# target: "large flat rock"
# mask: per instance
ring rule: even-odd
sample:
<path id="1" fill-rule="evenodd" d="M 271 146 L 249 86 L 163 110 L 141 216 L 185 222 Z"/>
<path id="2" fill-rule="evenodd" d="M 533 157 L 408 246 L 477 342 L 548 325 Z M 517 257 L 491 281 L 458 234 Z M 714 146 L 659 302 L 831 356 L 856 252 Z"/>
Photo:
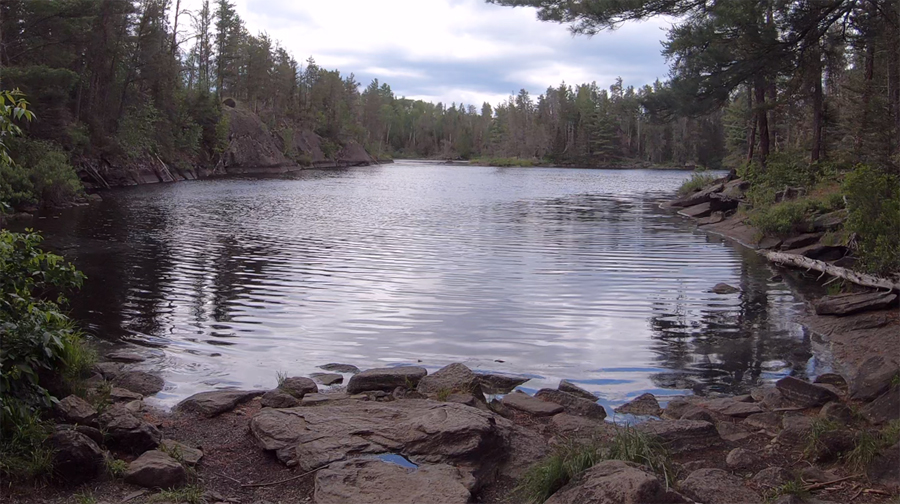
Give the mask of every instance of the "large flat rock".
<path id="1" fill-rule="evenodd" d="M 335 463 L 317 473 L 315 479 L 314 504 L 340 504 L 355 503 L 378 504 L 418 504 L 423 503 L 446 504 L 464 504 L 470 501 L 471 476 L 466 476 L 457 468 L 446 464 L 426 465 L 410 470 L 395 464 L 375 459 L 357 459 L 348 461 Z"/>
<path id="2" fill-rule="evenodd" d="M 676 493 L 667 489 L 665 484 L 643 467 L 636 464 L 615 460 L 609 460 L 600 462 L 578 476 L 569 484 L 552 495 L 544 504 L 641 504 L 648 503 L 663 504 L 686 503 L 685 499 Z"/>
<path id="3" fill-rule="evenodd" d="M 427 375 L 427 369 L 416 366 L 402 366 L 398 367 L 369 369 L 354 375 L 350 379 L 347 386 L 347 393 L 354 394 L 370 391 L 378 391 L 391 392 L 398 387 L 415 388 L 421 379 Z"/>
<path id="4" fill-rule="evenodd" d="M 250 391 L 242 390 L 220 390 L 199 393 L 191 396 L 180 402 L 175 408 L 176 410 L 199 413 L 209 417 L 218 415 L 232 410 L 240 404 L 247 402 L 258 396 L 262 395 L 267 391 L 259 390 Z"/>
<path id="5" fill-rule="evenodd" d="M 504 406 L 536 416 L 551 416 L 560 413 L 564 411 L 564 406 L 536 398 L 522 392 L 517 391 L 504 396 L 501 402 Z"/>
<path id="6" fill-rule="evenodd" d="M 720 445 L 722 440 L 715 426 L 710 422 L 699 420 L 664 420 L 662 421 L 651 421 L 640 424 L 634 428 L 640 431 L 657 437 L 674 453 L 682 453 L 691 451 L 702 450 Z"/>

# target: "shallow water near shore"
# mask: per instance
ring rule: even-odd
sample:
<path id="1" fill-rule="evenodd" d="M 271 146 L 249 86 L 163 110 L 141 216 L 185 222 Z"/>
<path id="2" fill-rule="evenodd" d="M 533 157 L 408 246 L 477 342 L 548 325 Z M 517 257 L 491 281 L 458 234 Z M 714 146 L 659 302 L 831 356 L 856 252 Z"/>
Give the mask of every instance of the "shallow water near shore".
<path id="1" fill-rule="evenodd" d="M 392 165 L 296 173 L 277 178 L 229 178 L 119 189 L 103 193 L 104 202 L 17 224 L 43 231 L 49 247 L 63 253 L 89 276 L 83 291 L 73 299 L 73 314 L 103 342 L 130 342 L 142 345 L 149 358 L 140 368 L 160 372 L 168 386 L 153 402 L 166 407 L 193 393 L 219 387 L 270 388 L 276 384 L 276 372 L 305 376 L 329 361 L 354 364 L 361 368 L 413 364 L 435 370 L 451 362 L 462 362 L 476 370 L 521 374 L 534 378 L 521 388 L 530 392 L 568 378 L 600 396 L 602 405 L 614 406 L 647 391 L 663 396 L 715 391 L 741 392 L 756 384 L 792 373 L 802 377 L 820 372 L 827 364 L 810 354 L 811 342 L 795 319 L 804 305 L 754 252 L 695 230 L 695 224 L 658 208 L 691 172 L 640 170 L 521 169 L 400 162 Z M 738 287 L 742 292 L 720 295 L 709 292 L 720 281 Z"/>

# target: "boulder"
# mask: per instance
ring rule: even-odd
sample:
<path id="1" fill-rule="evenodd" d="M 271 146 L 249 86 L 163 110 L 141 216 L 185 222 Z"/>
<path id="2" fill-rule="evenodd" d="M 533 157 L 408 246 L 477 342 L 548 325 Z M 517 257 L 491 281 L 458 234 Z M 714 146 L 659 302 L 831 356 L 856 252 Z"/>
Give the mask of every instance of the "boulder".
<path id="1" fill-rule="evenodd" d="M 838 422 L 844 424 L 850 423 L 853 419 L 853 412 L 849 407 L 839 402 L 830 402 L 824 406 L 819 412 L 818 416 L 824 419 Z"/>
<path id="2" fill-rule="evenodd" d="M 694 403 L 681 399 L 673 399 L 668 402 L 665 408 L 662 412 L 662 418 L 673 420 L 681 419 L 682 415 L 690 409 L 695 407 Z"/>
<path id="3" fill-rule="evenodd" d="M 343 383 L 343 376 L 339 374 L 333 373 L 311 373 L 310 378 L 324 385 L 329 386 Z"/>
<path id="4" fill-rule="evenodd" d="M 760 471 L 751 478 L 754 482 L 768 489 L 774 489 L 784 484 L 792 479 L 791 473 L 782 467 L 772 466 Z"/>
<path id="5" fill-rule="evenodd" d="M 545 504 L 640 504 L 651 503 L 662 504 L 687 502 L 684 498 L 672 491 L 652 473 L 642 466 L 627 462 L 615 460 L 607 460 L 598 463 L 578 476 L 570 483 L 555 493 L 547 500 Z"/>
<path id="6" fill-rule="evenodd" d="M 603 420 L 606 416 L 606 411 L 602 406 L 593 401 L 582 398 L 562 391 L 551 389 L 541 389 L 533 396 L 541 400 L 557 404 L 563 407 L 564 411 L 569 414 L 587 417 L 599 420 Z"/>
<path id="7" fill-rule="evenodd" d="M 707 409 L 697 406 L 692 406 L 685 411 L 679 419 L 685 420 L 693 420 L 704 421 L 712 423 L 716 422 L 715 416 Z"/>
<path id="8" fill-rule="evenodd" d="M 338 373 L 344 373 L 355 374 L 360 372 L 359 368 L 353 365 L 336 363 L 329 363 L 318 367 L 322 370 Z"/>
<path id="9" fill-rule="evenodd" d="M 181 487 L 186 483 L 187 475 L 185 468 L 178 462 L 167 454 L 157 450 L 152 450 L 146 452 L 129 464 L 124 477 L 125 482 L 131 484 L 148 488 L 160 488 L 167 489 Z"/>
<path id="10" fill-rule="evenodd" d="M 484 393 L 491 394 L 506 394 L 512 392 L 518 386 L 527 382 L 530 378 L 519 376 L 494 373 L 476 373 Z"/>
<path id="11" fill-rule="evenodd" d="M 761 504 L 764 500 L 759 494 L 744 485 L 744 481 L 740 478 L 732 475 L 721 469 L 705 468 L 694 471 L 680 484 L 680 488 L 683 493 L 699 502 L 706 504 Z"/>
<path id="12" fill-rule="evenodd" d="M 54 429 L 58 431 L 71 430 L 81 433 L 89 438 L 100 446 L 104 445 L 104 437 L 102 432 L 97 428 L 84 425 L 57 424 Z"/>
<path id="13" fill-rule="evenodd" d="M 162 439 L 160 431 L 153 425 L 147 422 L 128 409 L 124 405 L 116 404 L 106 409 L 98 418 L 99 423 L 105 430 L 109 445 L 119 449 L 134 454 L 139 454 L 157 447 Z"/>
<path id="14" fill-rule="evenodd" d="M 595 402 L 599 400 L 599 397 L 568 380 L 563 379 L 559 383 L 558 390 Z"/>
<path id="15" fill-rule="evenodd" d="M 813 419 L 802 415 L 796 415 L 792 416 L 785 416 L 782 421 L 783 428 L 774 441 L 782 446 L 791 446 L 802 445 L 806 443 L 809 434 L 812 428 Z"/>
<path id="16" fill-rule="evenodd" d="M 881 356 L 872 356 L 860 365 L 856 374 L 850 383 L 850 398 L 863 401 L 871 401 L 878 397 L 888 390 L 892 381 L 900 372 L 895 364 L 888 362 Z"/>
<path id="17" fill-rule="evenodd" d="M 746 426 L 751 428 L 764 430 L 769 434 L 774 436 L 782 427 L 782 415 L 776 412 L 764 412 L 751 415 L 744 419 L 742 423 Z"/>
<path id="18" fill-rule="evenodd" d="M 830 401 L 838 399 L 838 396 L 831 390 L 825 387 L 804 381 L 791 376 L 787 376 L 777 381 L 775 385 L 785 398 L 801 407 L 808 408 L 820 406 Z"/>
<path id="19" fill-rule="evenodd" d="M 728 453 L 726 457 L 726 464 L 728 468 L 734 471 L 750 469 L 760 463 L 760 457 L 755 453 L 749 450 L 742 448 L 735 448 Z"/>
<path id="20" fill-rule="evenodd" d="M 437 394 L 443 391 L 452 393 L 456 392 L 467 393 L 479 398 L 483 399 L 483 395 L 477 375 L 464 365 L 459 363 L 453 363 L 444 367 L 432 374 L 425 376 L 418 382 L 417 391 L 423 394 Z"/>
<path id="21" fill-rule="evenodd" d="M 825 384 L 832 385 L 841 389 L 846 389 L 848 385 L 845 379 L 841 375 L 834 373 L 824 373 L 815 377 L 814 383 L 819 384 Z"/>
<path id="22" fill-rule="evenodd" d="M 92 479 L 97 476 L 103 466 L 103 453 L 97 444 L 87 436 L 74 430 L 59 430 L 50 437 L 49 442 L 53 449 L 53 466 L 54 474 L 69 484 L 79 484 Z"/>
<path id="23" fill-rule="evenodd" d="M 813 230 L 818 231 L 831 231 L 839 228 L 848 217 L 848 210 L 838 210 L 818 216 L 813 219 L 812 226 Z"/>
<path id="24" fill-rule="evenodd" d="M 285 379 L 278 385 L 278 389 L 282 390 L 295 397 L 301 399 L 306 394 L 318 393 L 318 387 L 312 379 L 304 377 L 290 377 Z"/>
<path id="25" fill-rule="evenodd" d="M 668 447 L 671 452 L 676 454 L 699 450 L 703 450 L 721 445 L 722 440 L 713 424 L 705 421 L 691 420 L 665 420 L 661 421 L 650 421 L 640 424 L 635 427 L 639 431 L 658 437 Z"/>
<path id="26" fill-rule="evenodd" d="M 781 245 L 781 250 L 786 250 L 795 249 L 808 246 L 817 243 L 822 236 L 822 233 L 806 233 L 800 235 L 791 237 L 784 240 Z"/>
<path id="27" fill-rule="evenodd" d="M 391 393 L 396 387 L 401 386 L 408 388 L 415 388 L 421 379 L 427 375 L 427 370 L 421 367 L 413 366 L 403 366 L 399 367 L 369 369 L 351 377 L 347 386 L 347 392 L 351 394 L 378 390 Z"/>
<path id="28" fill-rule="evenodd" d="M 860 412 L 868 421 L 874 425 L 879 425 L 900 418 L 900 387 L 895 386 L 870 403 L 861 408 Z"/>
<path id="29" fill-rule="evenodd" d="M 756 403 L 741 402 L 731 398 L 723 398 L 701 403 L 704 407 L 719 414 L 739 418 L 744 418 L 754 414 L 763 412 L 763 409 Z"/>
<path id="30" fill-rule="evenodd" d="M 644 393 L 631 401 L 615 409 L 615 412 L 635 415 L 656 416 L 660 415 L 662 411 L 657 400 L 653 394 L 648 393 Z"/>
<path id="31" fill-rule="evenodd" d="M 112 387 L 110 391 L 109 396 L 110 400 L 114 403 L 125 402 L 130 402 L 143 399 L 143 395 L 120 387 Z"/>
<path id="32" fill-rule="evenodd" d="M 418 504 L 426 502 L 440 504 L 464 504 L 470 502 L 473 479 L 469 476 L 465 475 L 457 468 L 446 464 L 423 465 L 411 471 L 399 465 L 375 459 L 356 459 L 348 461 L 335 463 L 317 472 L 315 478 L 314 503 L 319 504 L 365 503 L 370 504 Z"/>
<path id="33" fill-rule="evenodd" d="M 739 443 L 752 436 L 753 433 L 741 425 L 728 422 L 717 422 L 716 427 L 717 431 L 722 439 L 730 443 Z"/>
<path id="34" fill-rule="evenodd" d="M 111 362 L 101 362 L 94 365 L 94 370 L 99 373 L 108 380 L 112 380 L 115 376 L 123 372 L 123 368 L 122 364 Z"/>
<path id="35" fill-rule="evenodd" d="M 606 422 L 597 420 L 582 416 L 577 416 L 564 413 L 559 413 L 552 417 L 550 423 L 552 427 L 552 431 L 568 438 L 591 438 L 595 437 L 599 434 L 604 435 L 609 434 L 613 426 Z"/>
<path id="36" fill-rule="evenodd" d="M 475 407 L 478 402 L 475 397 L 471 394 L 467 393 L 453 393 L 446 397 L 446 402 L 461 404 L 472 407 Z"/>
<path id="37" fill-rule="evenodd" d="M 289 408 L 297 406 L 302 402 L 286 391 L 279 389 L 275 389 L 262 394 L 260 403 L 263 407 L 280 408 Z"/>
<path id="38" fill-rule="evenodd" d="M 82 399 L 74 395 L 69 395 L 54 405 L 54 409 L 57 415 L 66 422 L 74 424 L 91 425 L 95 425 L 98 413 L 94 407 Z"/>
<path id="39" fill-rule="evenodd" d="M 198 464 L 203 455 L 202 451 L 170 439 L 163 439 L 160 444 L 160 450 L 168 454 L 176 460 L 190 466 Z"/>
<path id="40" fill-rule="evenodd" d="M 897 295 L 893 293 L 871 292 L 864 293 L 847 293 L 823 297 L 814 304 L 817 315 L 832 315 L 843 316 L 864 311 L 885 309 L 894 304 L 897 300 Z"/>
<path id="41" fill-rule="evenodd" d="M 791 404 L 784 396 L 778 388 L 766 386 L 767 387 L 758 387 L 751 390 L 751 397 L 761 406 L 766 409 L 772 410 L 792 406 Z"/>
<path id="42" fill-rule="evenodd" d="M 143 362 L 147 359 L 137 352 L 126 350 L 117 350 L 106 353 L 104 357 L 109 361 L 125 363 L 138 363 Z"/>
<path id="43" fill-rule="evenodd" d="M 695 206 L 701 204 L 710 202 L 712 198 L 712 194 L 718 193 L 724 189 L 724 185 L 720 183 L 716 183 L 702 189 L 691 194 L 668 203 L 671 207 L 681 208 Z"/>
<path id="44" fill-rule="evenodd" d="M 112 380 L 114 385 L 145 396 L 151 396 L 163 390 L 165 382 L 162 378 L 156 375 L 141 371 L 128 371 L 117 374 Z"/>
<path id="45" fill-rule="evenodd" d="M 239 390 L 215 390 L 217 391 L 202 392 L 191 396 L 185 399 L 176 405 L 175 409 L 180 411 L 197 413 L 208 417 L 212 417 L 232 410 L 240 404 L 242 404 L 264 394 L 266 391 L 258 390 L 253 391 Z"/>
<path id="46" fill-rule="evenodd" d="M 827 262 L 836 261 L 845 257 L 849 252 L 848 248 L 843 246 L 825 245 L 820 244 L 804 248 L 802 254 L 804 256 L 813 259 Z"/>
<path id="47" fill-rule="evenodd" d="M 515 392 L 505 395 L 501 402 L 506 407 L 527 413 L 534 416 L 551 416 L 564 411 L 564 407 L 558 404 L 535 398 L 525 393 L 516 390 Z"/>
<path id="48" fill-rule="evenodd" d="M 709 291 L 716 294 L 724 295 L 736 293 L 740 292 L 740 289 L 732 286 L 725 283 L 718 283 Z"/>

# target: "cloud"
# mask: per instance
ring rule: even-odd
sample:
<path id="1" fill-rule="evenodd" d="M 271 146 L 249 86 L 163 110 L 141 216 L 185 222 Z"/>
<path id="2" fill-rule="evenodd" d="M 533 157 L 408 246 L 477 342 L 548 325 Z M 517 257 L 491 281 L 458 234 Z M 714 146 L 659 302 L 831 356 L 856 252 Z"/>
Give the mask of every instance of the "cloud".
<path id="1" fill-rule="evenodd" d="M 537 21 L 534 9 L 501 7 L 475 0 L 332 0 L 325 2 L 286 0 L 235 0 L 237 10 L 252 33 L 265 32 L 302 62 L 311 56 L 322 66 L 354 75 L 364 86 L 376 78 L 390 85 L 397 95 L 443 102 L 495 103 L 523 88 L 536 95 L 563 81 L 572 84 L 595 81 L 604 88 L 621 75 L 626 85 L 643 86 L 667 75 L 667 68 L 660 52 L 667 20 L 628 24 L 613 32 L 604 32 L 592 38 L 571 36 L 565 26 Z M 184 0 L 188 8 L 197 9 L 200 0 Z"/>

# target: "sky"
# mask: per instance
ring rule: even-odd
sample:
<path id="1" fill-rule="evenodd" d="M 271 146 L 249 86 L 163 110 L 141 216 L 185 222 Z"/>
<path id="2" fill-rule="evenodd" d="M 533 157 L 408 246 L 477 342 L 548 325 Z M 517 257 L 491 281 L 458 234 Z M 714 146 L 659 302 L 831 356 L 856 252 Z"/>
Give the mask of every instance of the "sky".
<path id="1" fill-rule="evenodd" d="M 640 86 L 665 79 L 669 71 L 661 52 L 661 42 L 669 25 L 663 18 L 628 24 L 613 32 L 605 32 L 593 37 L 572 36 L 564 25 L 538 21 L 534 9 L 501 7 L 477 0 L 234 0 L 236 9 L 251 33 L 265 32 L 301 62 L 312 56 L 317 64 L 328 69 L 339 69 L 344 76 L 353 72 L 363 87 L 375 79 L 390 85 L 395 95 L 434 102 L 475 104 L 478 108 L 485 101 L 495 105 L 524 88 L 535 96 L 564 81 L 572 85 L 595 81 L 602 88 L 608 88 L 620 76 L 626 85 Z M 197 10 L 201 0 L 182 0 L 182 9 Z"/>

